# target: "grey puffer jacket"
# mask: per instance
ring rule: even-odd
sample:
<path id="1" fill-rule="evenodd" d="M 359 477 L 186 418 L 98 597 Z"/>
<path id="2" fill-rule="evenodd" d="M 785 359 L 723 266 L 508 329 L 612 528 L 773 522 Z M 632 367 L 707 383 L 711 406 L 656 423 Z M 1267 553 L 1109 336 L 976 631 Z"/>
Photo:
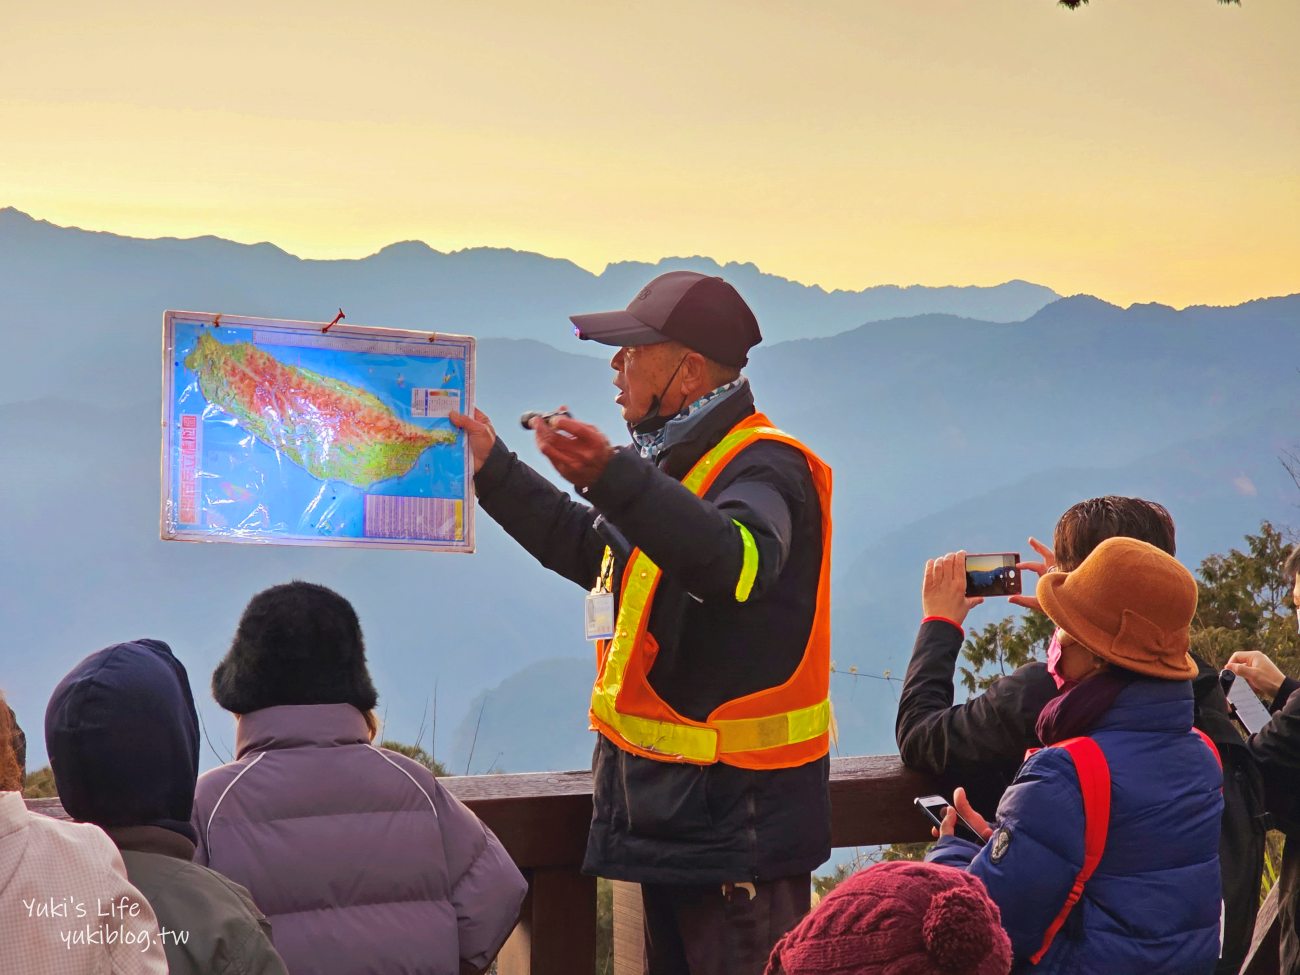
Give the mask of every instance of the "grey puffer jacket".
<path id="1" fill-rule="evenodd" d="M 193 820 L 200 839 L 195 859 L 245 886 L 273 924 L 276 946 L 292 974 L 449 975 L 486 968 L 513 928 L 527 885 L 496 837 L 419 763 L 371 744 L 363 714 L 349 704 L 276 706 L 240 717 L 235 761 L 203 775 L 198 783 Z"/>

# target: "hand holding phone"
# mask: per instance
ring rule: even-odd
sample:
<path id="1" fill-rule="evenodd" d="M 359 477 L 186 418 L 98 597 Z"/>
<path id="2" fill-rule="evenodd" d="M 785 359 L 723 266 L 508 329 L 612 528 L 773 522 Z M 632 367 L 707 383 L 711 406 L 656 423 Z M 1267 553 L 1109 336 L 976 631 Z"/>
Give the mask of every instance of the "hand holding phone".
<path id="1" fill-rule="evenodd" d="M 1220 681 L 1225 691 L 1232 716 L 1252 735 L 1261 730 L 1269 722 L 1271 715 L 1245 679 L 1238 679 L 1233 671 L 1225 670 L 1220 673 Z"/>
<path id="2" fill-rule="evenodd" d="M 930 795 L 914 798 L 914 803 L 931 822 L 936 829 L 941 829 L 950 804 L 942 795 Z M 961 838 L 982 846 L 985 842 L 985 838 L 975 826 L 959 815 L 957 819 L 955 835 Z"/>
<path id="3" fill-rule="evenodd" d="M 940 618 L 948 620 L 961 627 L 969 610 L 983 601 L 981 597 L 972 598 L 965 594 L 964 552 L 949 553 L 926 563 L 922 594 L 923 616 L 927 618 Z"/>

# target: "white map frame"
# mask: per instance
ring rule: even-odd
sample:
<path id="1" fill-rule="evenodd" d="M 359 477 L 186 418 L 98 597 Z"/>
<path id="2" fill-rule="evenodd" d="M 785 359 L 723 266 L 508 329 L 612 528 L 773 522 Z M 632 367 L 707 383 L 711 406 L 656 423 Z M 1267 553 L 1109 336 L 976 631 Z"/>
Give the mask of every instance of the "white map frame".
<path id="1" fill-rule="evenodd" d="M 178 323 L 196 324 L 202 327 L 247 329 L 272 338 L 269 346 L 308 348 L 328 348 L 369 353 L 403 355 L 414 358 L 431 358 L 425 350 L 431 344 L 453 347 L 462 353 L 464 364 L 464 396 L 460 411 L 473 415 L 477 342 L 472 336 L 337 323 L 326 329 L 325 323 L 261 318 L 168 309 L 163 316 L 162 369 L 162 412 L 160 536 L 164 541 L 217 542 L 252 544 L 398 549 L 471 554 L 475 551 L 475 495 L 473 485 L 473 455 L 461 433 L 464 492 L 459 498 L 446 500 L 462 502 L 462 540 L 450 542 L 421 538 L 316 535 L 198 526 L 181 522 L 183 449 L 185 445 L 176 409 L 177 387 L 176 328 Z M 201 450 L 196 433 L 189 451 L 195 455 L 193 474 L 197 491 Z M 200 494 L 194 501 L 207 510 Z M 363 509 L 370 495 L 362 495 Z M 263 448 L 271 446 L 258 439 Z M 215 403 L 208 407 L 222 410 Z"/>

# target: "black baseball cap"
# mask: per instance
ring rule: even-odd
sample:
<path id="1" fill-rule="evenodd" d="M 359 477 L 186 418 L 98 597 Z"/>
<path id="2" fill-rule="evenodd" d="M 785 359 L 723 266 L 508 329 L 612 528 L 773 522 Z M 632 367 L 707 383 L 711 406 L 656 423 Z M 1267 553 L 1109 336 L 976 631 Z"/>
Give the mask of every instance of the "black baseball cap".
<path id="1" fill-rule="evenodd" d="M 721 278 L 691 271 L 671 271 L 657 277 L 644 287 L 624 310 L 570 316 L 578 338 L 612 346 L 629 347 L 676 341 L 718 363 L 739 368 L 747 364 L 749 350 L 763 340 L 755 316 L 734 287 Z"/>

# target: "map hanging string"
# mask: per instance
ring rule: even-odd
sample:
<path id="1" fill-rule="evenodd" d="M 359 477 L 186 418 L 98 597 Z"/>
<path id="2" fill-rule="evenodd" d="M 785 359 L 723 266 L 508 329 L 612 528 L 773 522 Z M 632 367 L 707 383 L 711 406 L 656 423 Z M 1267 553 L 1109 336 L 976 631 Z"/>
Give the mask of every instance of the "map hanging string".
<path id="1" fill-rule="evenodd" d="M 327 333 L 333 326 L 346 317 L 344 313 L 343 309 L 339 308 L 336 316 L 328 323 L 323 326 L 321 330 L 322 333 Z"/>

